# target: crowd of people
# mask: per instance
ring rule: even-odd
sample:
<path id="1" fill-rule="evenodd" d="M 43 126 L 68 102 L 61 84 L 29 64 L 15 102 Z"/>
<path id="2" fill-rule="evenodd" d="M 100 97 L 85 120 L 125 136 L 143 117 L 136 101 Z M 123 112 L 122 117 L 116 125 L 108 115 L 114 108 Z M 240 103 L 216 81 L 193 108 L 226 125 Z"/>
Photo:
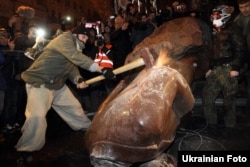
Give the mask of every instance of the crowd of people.
<path id="1" fill-rule="evenodd" d="M 18 131 L 22 128 L 22 135 L 16 146 L 17 151 L 23 153 L 35 151 L 41 149 L 45 142 L 46 124 L 46 114 L 52 107 L 73 130 L 87 129 L 91 122 L 87 115 L 96 111 L 102 102 L 124 76 L 120 74 L 115 76 L 112 70 L 122 66 L 127 55 L 143 40 L 162 24 L 177 17 L 190 16 L 208 21 L 211 28 L 213 43 L 213 55 L 209 56 L 210 68 L 204 77 L 207 81 L 203 91 L 204 115 L 209 125 L 216 127 L 218 118 L 214 106 L 214 102 L 219 93 L 223 92 L 225 109 L 225 127 L 232 127 L 236 125 L 235 97 L 237 93 L 238 83 L 238 78 L 241 74 L 242 66 L 245 75 L 248 98 L 250 97 L 250 69 L 249 40 L 250 0 L 238 0 L 239 13 L 235 5 L 223 2 L 213 9 L 208 17 L 196 11 L 187 12 L 185 4 L 180 3 L 169 5 L 159 14 L 153 10 L 143 13 L 138 11 L 136 5 L 129 3 L 126 8 L 113 18 L 108 18 L 106 22 L 97 23 L 91 27 L 87 26 L 88 20 L 84 17 L 74 29 L 60 29 L 54 34 L 46 38 L 50 41 L 44 46 L 43 51 L 35 54 L 40 54 L 34 59 L 26 56 L 25 52 L 31 48 L 36 51 L 35 45 L 44 41 L 38 39 L 36 32 L 38 28 L 35 24 L 29 24 L 27 17 L 23 25 L 16 25 L 22 17 L 14 15 L 9 20 L 9 25 L 0 25 L 0 124 L 0 142 L 4 141 L 4 134 Z M 99 75 L 104 75 L 106 80 L 86 86 L 84 81 Z"/>

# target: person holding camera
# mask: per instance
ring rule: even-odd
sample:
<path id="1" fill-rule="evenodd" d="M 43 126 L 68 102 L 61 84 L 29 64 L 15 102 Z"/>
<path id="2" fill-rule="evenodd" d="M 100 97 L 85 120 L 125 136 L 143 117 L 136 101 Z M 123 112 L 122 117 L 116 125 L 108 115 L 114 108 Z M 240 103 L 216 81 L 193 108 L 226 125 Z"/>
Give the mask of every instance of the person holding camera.
<path id="1" fill-rule="evenodd" d="M 18 160 L 18 164 L 25 165 L 27 162 L 27 153 L 40 150 L 44 146 L 47 126 L 46 116 L 51 106 L 59 116 L 74 130 L 85 130 L 90 126 L 91 121 L 85 114 L 80 103 L 70 90 L 66 83 L 67 79 L 76 85 L 77 88 L 82 89 L 88 86 L 85 82 L 79 71 L 78 66 L 92 72 L 98 72 L 103 74 L 105 78 L 110 79 L 114 77 L 113 71 L 100 66 L 91 59 L 82 53 L 82 50 L 89 36 L 89 30 L 80 24 L 71 31 L 73 32 L 68 31 L 51 40 L 45 47 L 40 55 L 32 64 L 28 69 L 21 74 L 22 79 L 25 81 L 27 94 L 27 104 L 25 112 L 26 119 L 21 130 L 22 134 L 15 147 L 17 151 L 21 153 L 21 157 Z"/>
<path id="2" fill-rule="evenodd" d="M 98 52 L 97 50 L 96 56 L 94 61 L 100 65 L 102 67 L 106 68 L 113 69 L 112 52 L 111 50 L 112 46 L 111 44 L 105 44 L 104 37 L 102 35 L 98 35 L 97 38 L 96 44 L 97 46 Z"/>
<path id="3" fill-rule="evenodd" d="M 96 56 L 94 61 L 100 65 L 102 67 L 113 70 L 113 56 L 112 45 L 109 43 L 105 43 L 105 38 L 101 35 L 100 34 L 97 38 L 97 51 Z M 115 86 L 115 83 L 111 80 L 104 80 L 104 85 L 106 90 L 108 94 L 111 93 L 111 92 Z"/>
<path id="4" fill-rule="evenodd" d="M 105 40 L 101 33 L 97 35 L 95 35 L 95 39 L 93 42 L 93 48 L 89 50 L 88 51 L 84 50 L 85 53 L 91 53 L 87 55 L 90 56 L 94 61 L 96 63 L 100 66 L 108 70 L 113 70 L 113 62 L 112 49 L 112 45 L 109 43 L 105 43 Z M 111 79 L 113 80 L 103 80 L 103 81 L 91 84 L 88 88 L 88 98 L 90 102 L 91 106 L 92 107 L 87 107 L 87 112 L 91 113 L 95 113 L 98 109 L 100 105 L 103 101 L 113 89 L 115 86 L 115 78 Z M 91 73 L 91 79 L 92 78 L 100 75 L 97 73 Z M 88 77 L 90 74 L 87 73 Z"/>

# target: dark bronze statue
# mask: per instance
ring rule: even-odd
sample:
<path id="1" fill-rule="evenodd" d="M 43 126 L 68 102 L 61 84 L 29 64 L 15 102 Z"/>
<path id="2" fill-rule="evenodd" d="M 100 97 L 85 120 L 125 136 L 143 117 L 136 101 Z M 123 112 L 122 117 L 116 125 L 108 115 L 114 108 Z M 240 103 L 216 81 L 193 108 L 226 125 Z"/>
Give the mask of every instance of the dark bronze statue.
<path id="1" fill-rule="evenodd" d="M 194 18 L 189 17 L 185 18 L 181 18 L 169 21 L 157 29 L 154 33 L 139 44 L 127 57 L 126 64 L 132 61 L 140 56 L 139 52 L 143 47 L 148 47 L 156 62 L 152 68 L 146 68 L 136 73 L 131 82 L 131 77 L 120 82 L 110 95 L 106 99 L 100 107 L 93 119 L 92 123 L 85 135 L 85 143 L 90 155 L 92 165 L 96 167 L 128 167 L 137 164 L 142 167 L 156 167 L 163 166 L 165 167 L 176 166 L 176 162 L 170 155 L 164 154 L 174 139 L 176 130 L 180 122 L 181 117 L 192 109 L 194 104 L 194 99 L 189 86 L 195 78 L 197 71 L 203 71 L 199 67 L 199 63 L 206 64 L 204 60 L 203 53 L 209 49 L 210 40 L 209 35 L 209 29 L 206 24 Z"/>

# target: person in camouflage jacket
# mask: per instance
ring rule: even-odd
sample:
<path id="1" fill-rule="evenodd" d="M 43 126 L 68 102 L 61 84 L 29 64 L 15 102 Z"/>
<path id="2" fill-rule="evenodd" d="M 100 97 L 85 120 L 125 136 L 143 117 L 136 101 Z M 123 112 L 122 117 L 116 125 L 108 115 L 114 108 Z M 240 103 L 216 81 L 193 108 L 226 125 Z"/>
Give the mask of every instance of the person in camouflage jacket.
<path id="1" fill-rule="evenodd" d="M 244 54 L 244 48 L 242 34 L 239 27 L 231 21 L 232 19 L 232 13 L 233 11 L 231 7 L 226 5 L 220 5 L 213 9 L 211 16 L 211 20 L 213 25 L 213 53 L 210 58 L 210 69 L 206 73 L 206 83 L 203 89 L 203 105 L 204 115 L 209 126 L 216 126 L 218 122 L 218 114 L 215 109 L 215 100 L 222 91 L 223 96 L 224 112 L 224 122 L 226 127 L 234 127 L 236 123 L 236 115 L 235 110 L 236 104 L 235 97 L 237 93 L 238 86 L 238 82 L 237 78 L 241 67 Z"/>

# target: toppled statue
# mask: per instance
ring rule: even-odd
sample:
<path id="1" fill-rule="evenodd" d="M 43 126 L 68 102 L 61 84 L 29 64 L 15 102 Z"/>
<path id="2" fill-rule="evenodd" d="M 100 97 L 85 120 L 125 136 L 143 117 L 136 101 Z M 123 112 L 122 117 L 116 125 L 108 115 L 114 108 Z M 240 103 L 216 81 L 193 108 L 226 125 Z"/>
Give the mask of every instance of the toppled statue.
<path id="1" fill-rule="evenodd" d="M 93 119 L 92 123 L 85 135 L 85 144 L 90 154 L 91 164 L 96 167 L 128 167 L 137 164 L 141 167 L 172 167 L 177 166 L 177 161 L 170 155 L 164 153 L 175 138 L 175 133 L 180 121 L 181 117 L 191 110 L 194 105 L 194 98 L 189 86 L 194 78 L 197 67 L 197 60 L 202 63 L 200 54 L 209 47 L 209 38 L 205 35 L 210 30 L 204 23 L 191 17 L 187 17 L 170 21 L 158 28 L 154 33 L 139 44 L 127 58 L 126 62 L 128 63 L 139 57 L 139 51 L 146 46 L 154 56 L 155 62 L 153 68 L 145 68 L 135 75 L 132 81 L 130 77 L 120 82 L 112 92 L 101 105 Z"/>

